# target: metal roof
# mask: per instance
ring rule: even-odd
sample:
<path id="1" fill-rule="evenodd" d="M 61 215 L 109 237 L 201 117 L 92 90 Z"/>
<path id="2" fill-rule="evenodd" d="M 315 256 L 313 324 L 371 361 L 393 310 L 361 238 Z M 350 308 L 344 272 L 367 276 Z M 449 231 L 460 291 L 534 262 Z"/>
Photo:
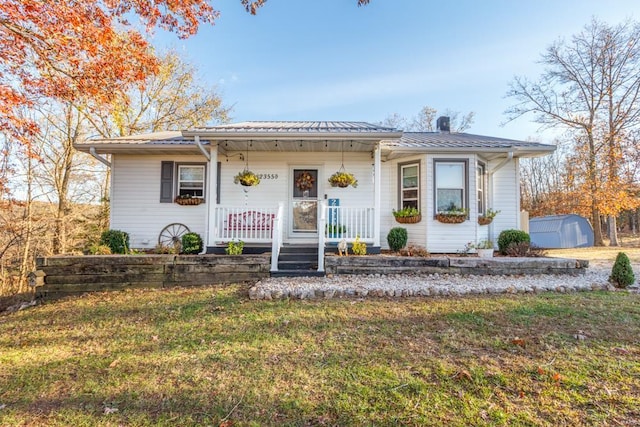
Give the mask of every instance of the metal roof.
<path id="1" fill-rule="evenodd" d="M 357 134 L 362 133 L 390 133 L 401 132 L 396 129 L 368 123 L 367 122 L 345 121 L 247 121 L 238 123 L 199 127 L 193 129 L 185 132 L 189 134 L 194 133 L 208 132 L 215 133 L 254 133 L 258 132 L 267 134 L 272 133 L 351 133 Z"/>
<path id="2" fill-rule="evenodd" d="M 551 145 L 543 144 L 536 142 L 515 140 L 493 137 L 463 133 L 433 132 L 404 132 L 401 138 L 396 141 L 389 141 L 385 142 L 386 146 L 395 146 L 421 148 L 508 148 L 522 147 L 531 148 L 535 147 L 556 149 Z"/>
<path id="3" fill-rule="evenodd" d="M 384 158 L 388 159 L 429 152 L 481 152 L 488 158 L 498 157 L 512 151 L 521 157 L 537 156 L 547 154 L 555 150 L 555 146 L 533 142 L 507 139 L 462 133 L 434 132 L 402 132 L 391 128 L 364 122 L 342 121 L 254 121 L 195 128 L 191 130 L 158 132 L 110 139 L 89 140 L 74 145 L 78 150 L 88 152 L 92 147 L 100 154 L 119 152 L 125 152 L 138 154 L 153 153 L 160 154 L 180 152 L 188 154 L 201 152 L 193 139 L 199 135 L 202 145 L 207 145 L 212 141 L 217 141 L 222 150 L 229 151 L 246 150 L 248 140 L 253 151 L 371 151 L 376 143 L 380 143 Z"/>

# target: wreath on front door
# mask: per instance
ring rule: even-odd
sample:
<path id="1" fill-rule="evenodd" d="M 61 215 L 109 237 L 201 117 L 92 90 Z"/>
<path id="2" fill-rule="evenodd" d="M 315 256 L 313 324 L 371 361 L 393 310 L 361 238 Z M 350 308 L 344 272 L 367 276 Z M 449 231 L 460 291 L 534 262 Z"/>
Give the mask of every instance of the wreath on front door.
<path id="1" fill-rule="evenodd" d="M 303 192 L 310 190 L 314 187 L 315 180 L 311 174 L 307 172 L 301 172 L 297 177 L 295 184 L 298 189 Z"/>

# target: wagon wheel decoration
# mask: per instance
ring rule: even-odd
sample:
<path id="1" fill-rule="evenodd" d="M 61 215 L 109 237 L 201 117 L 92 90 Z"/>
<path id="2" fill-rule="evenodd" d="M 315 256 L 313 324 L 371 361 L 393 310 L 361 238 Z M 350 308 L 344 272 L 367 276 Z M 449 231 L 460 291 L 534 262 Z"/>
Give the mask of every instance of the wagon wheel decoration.
<path id="1" fill-rule="evenodd" d="M 165 247 L 172 247 L 178 249 L 180 248 L 182 236 L 190 232 L 189 228 L 185 225 L 180 223 L 172 223 L 163 228 L 159 236 L 158 242 L 160 246 Z"/>

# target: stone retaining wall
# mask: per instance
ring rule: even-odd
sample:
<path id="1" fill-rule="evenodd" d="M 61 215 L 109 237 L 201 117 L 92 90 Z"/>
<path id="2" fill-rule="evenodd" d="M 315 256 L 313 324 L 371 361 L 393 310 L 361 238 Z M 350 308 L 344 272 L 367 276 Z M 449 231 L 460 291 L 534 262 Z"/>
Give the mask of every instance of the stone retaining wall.
<path id="1" fill-rule="evenodd" d="M 351 256 L 347 257 L 333 256 L 326 256 L 325 261 L 326 275 L 357 274 L 400 274 L 404 273 L 425 274 L 443 273 L 450 274 L 503 275 L 536 274 L 583 274 L 588 266 L 588 261 L 571 259 L 555 258 L 529 258 L 507 257 L 489 258 L 467 257 L 429 257 L 371 256 Z"/>
<path id="2" fill-rule="evenodd" d="M 264 255 L 242 255 L 238 256 L 216 255 L 138 255 L 74 256 L 57 256 L 37 259 L 37 296 L 50 298 L 91 291 L 120 290 L 134 288 L 162 288 L 176 286 L 235 283 L 262 279 L 270 276 L 270 254 Z"/>

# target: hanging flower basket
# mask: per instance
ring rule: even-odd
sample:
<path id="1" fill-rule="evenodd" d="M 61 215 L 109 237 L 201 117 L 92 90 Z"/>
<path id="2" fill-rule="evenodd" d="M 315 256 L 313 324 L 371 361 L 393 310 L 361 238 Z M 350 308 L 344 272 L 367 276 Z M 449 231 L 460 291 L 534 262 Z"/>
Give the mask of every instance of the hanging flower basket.
<path id="1" fill-rule="evenodd" d="M 353 174 L 346 172 L 342 171 L 338 171 L 331 176 L 328 181 L 332 187 L 336 187 L 345 188 L 351 185 L 352 187 L 356 188 L 358 184 L 357 180 Z"/>
<path id="2" fill-rule="evenodd" d="M 234 183 L 249 187 L 258 185 L 260 182 L 260 180 L 256 174 L 246 169 L 234 176 Z"/>
<path id="3" fill-rule="evenodd" d="M 203 203 L 204 199 L 202 198 L 197 197 L 193 197 L 189 195 L 182 195 L 184 196 L 180 196 L 176 197 L 175 202 L 176 203 L 180 205 L 198 205 L 202 203 Z"/>
<path id="4" fill-rule="evenodd" d="M 303 192 L 311 190 L 314 186 L 315 180 L 311 174 L 307 172 L 301 172 L 296 178 L 295 184 L 298 189 Z"/>
<path id="5" fill-rule="evenodd" d="M 422 219 L 420 211 L 418 209 L 411 207 L 406 207 L 402 209 L 397 211 L 393 210 L 393 214 L 395 219 L 398 223 L 409 224 L 419 223 Z"/>

